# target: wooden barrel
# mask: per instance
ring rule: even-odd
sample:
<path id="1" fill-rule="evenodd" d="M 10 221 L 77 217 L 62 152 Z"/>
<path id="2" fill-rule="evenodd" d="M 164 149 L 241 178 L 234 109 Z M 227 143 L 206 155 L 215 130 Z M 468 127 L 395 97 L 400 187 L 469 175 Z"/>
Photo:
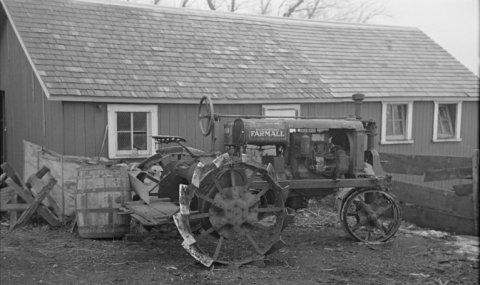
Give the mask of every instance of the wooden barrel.
<path id="1" fill-rule="evenodd" d="M 119 208 L 127 201 L 131 201 L 131 193 L 127 170 L 124 168 L 112 166 L 108 167 L 104 165 L 96 165 L 82 167 L 78 169 L 76 200 L 77 223 L 79 234 L 81 238 L 110 238 L 121 237 L 129 232 L 130 224 L 130 215 L 119 215 Z"/>

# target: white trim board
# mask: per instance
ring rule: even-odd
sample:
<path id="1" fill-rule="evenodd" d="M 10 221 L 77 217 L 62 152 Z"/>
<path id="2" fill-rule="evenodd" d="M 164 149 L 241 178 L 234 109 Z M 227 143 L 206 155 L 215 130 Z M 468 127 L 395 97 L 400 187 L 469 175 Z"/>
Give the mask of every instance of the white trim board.
<path id="1" fill-rule="evenodd" d="M 110 103 L 146 104 L 199 104 L 200 99 L 163 98 L 149 98 L 127 97 L 107 97 L 83 96 L 61 96 L 55 95 L 50 97 L 47 99 L 54 101 L 64 101 L 87 102 Z M 320 103 L 334 103 L 353 102 L 352 98 L 341 97 L 343 98 L 331 97 L 326 98 L 304 99 L 289 98 L 291 99 L 218 99 L 212 98 L 212 103 L 221 105 L 228 104 L 291 104 L 293 100 L 297 104 Z M 470 101 L 480 101 L 480 98 L 466 97 L 447 97 L 443 98 L 435 97 L 398 97 L 392 98 L 388 97 L 384 98 L 380 97 L 366 97 L 364 102 L 385 102 L 412 101 L 425 101 L 429 102 L 438 101 L 449 101 L 453 100 L 465 102 Z"/>
<path id="2" fill-rule="evenodd" d="M 149 128 L 147 136 L 152 136 L 157 135 L 158 131 L 158 109 L 157 105 L 144 105 L 138 104 L 134 105 L 116 104 L 109 104 L 107 107 L 108 140 L 108 154 L 109 158 L 133 158 L 132 154 L 126 155 L 118 155 L 116 151 L 117 147 L 116 146 L 117 141 L 116 138 L 117 121 L 115 116 L 116 112 L 146 112 L 149 114 L 147 118 L 148 126 Z M 148 142 L 148 149 L 146 153 L 140 154 L 135 157 L 147 157 L 151 155 L 155 154 L 155 141 L 151 138 Z"/>
<path id="3" fill-rule="evenodd" d="M 458 142 L 462 141 L 461 136 L 461 130 L 462 108 L 462 102 L 456 101 L 434 101 L 433 127 L 433 133 L 432 142 Z M 438 115 L 439 105 L 442 104 L 455 104 L 456 106 L 455 131 L 454 138 L 452 139 L 438 139 Z"/>
<path id="4" fill-rule="evenodd" d="M 380 144 L 407 144 L 414 143 L 412 136 L 413 114 L 413 101 L 392 101 L 390 102 L 382 102 L 381 131 Z M 398 104 L 407 105 L 407 111 L 406 109 L 407 114 L 406 121 L 406 139 L 397 141 L 393 140 L 387 140 L 386 136 L 387 120 L 387 115 L 386 113 L 387 109 L 387 105 L 391 104 Z"/>

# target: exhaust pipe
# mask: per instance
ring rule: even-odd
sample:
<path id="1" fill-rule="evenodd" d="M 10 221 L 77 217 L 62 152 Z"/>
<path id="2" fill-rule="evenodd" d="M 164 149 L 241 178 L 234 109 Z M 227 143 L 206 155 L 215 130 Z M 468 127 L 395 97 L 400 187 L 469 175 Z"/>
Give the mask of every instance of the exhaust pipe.
<path id="1" fill-rule="evenodd" d="M 352 98 L 354 102 L 355 106 L 355 117 L 359 120 L 363 119 L 362 118 L 362 105 L 364 98 L 365 100 L 365 95 L 360 93 L 356 93 L 352 95 Z"/>

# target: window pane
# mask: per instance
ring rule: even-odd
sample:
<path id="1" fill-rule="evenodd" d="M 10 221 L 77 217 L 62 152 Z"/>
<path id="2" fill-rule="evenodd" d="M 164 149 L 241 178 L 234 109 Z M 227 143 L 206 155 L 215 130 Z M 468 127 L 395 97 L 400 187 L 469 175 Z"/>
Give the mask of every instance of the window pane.
<path id="1" fill-rule="evenodd" d="M 455 131 L 454 126 L 455 128 L 455 121 L 454 121 L 456 110 L 456 104 L 440 104 L 438 111 L 438 129 L 437 127 L 438 138 L 448 139 L 449 138 L 454 138 Z"/>
<path id="2" fill-rule="evenodd" d="M 147 134 L 145 133 L 139 133 L 135 132 L 133 136 L 134 136 L 134 147 L 139 150 L 147 150 Z"/>
<path id="3" fill-rule="evenodd" d="M 131 147 L 131 133 L 129 132 L 119 132 L 117 135 L 117 142 L 118 150 L 132 150 Z"/>
<path id="4" fill-rule="evenodd" d="M 393 123 L 392 121 L 388 121 L 388 118 L 387 121 L 386 135 L 389 136 L 393 135 Z"/>
<path id="5" fill-rule="evenodd" d="M 395 110 L 395 114 L 394 119 L 397 120 L 403 121 L 404 117 L 404 105 L 396 105 L 398 106 L 394 106 Z"/>
<path id="6" fill-rule="evenodd" d="M 147 113 L 145 112 L 134 112 L 133 115 L 133 130 L 136 131 L 144 131 L 144 133 L 147 129 Z"/>
<path id="7" fill-rule="evenodd" d="M 394 135 L 402 135 L 404 134 L 403 125 L 403 121 L 397 121 L 399 120 L 395 121 L 394 122 Z"/>
<path id="8" fill-rule="evenodd" d="M 456 104 L 450 104 L 446 107 L 448 107 L 450 118 L 451 123 L 453 132 L 453 134 L 455 133 L 456 121 Z"/>
<path id="9" fill-rule="evenodd" d="M 131 129 L 131 113 L 129 112 L 117 112 L 117 131 L 130 131 Z"/>
<path id="10" fill-rule="evenodd" d="M 405 139 L 406 114 L 406 105 L 402 104 L 403 105 L 397 105 L 391 104 L 387 106 L 387 110 L 386 135 L 390 140 L 395 139 Z"/>

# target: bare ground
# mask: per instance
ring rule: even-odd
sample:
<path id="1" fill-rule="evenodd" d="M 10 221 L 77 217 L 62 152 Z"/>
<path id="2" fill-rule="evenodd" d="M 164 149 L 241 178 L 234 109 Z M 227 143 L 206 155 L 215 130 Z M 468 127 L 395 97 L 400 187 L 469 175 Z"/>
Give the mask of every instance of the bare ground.
<path id="1" fill-rule="evenodd" d="M 217 265 L 207 268 L 195 261 L 181 246 L 181 239 L 174 226 L 168 226 L 149 234 L 143 231 L 140 225 L 132 228 L 137 233 L 120 240 L 101 240 L 81 239 L 75 231 L 71 233 L 68 226 L 53 230 L 41 221 L 10 232 L 4 224 L 0 229 L 0 284 L 229 284 L 439 284 L 479 284 L 478 255 L 478 239 L 471 237 L 467 239 L 443 233 L 418 229 L 411 225 L 403 225 L 391 242 L 380 244 L 358 243 L 350 240 L 340 228 L 335 213 L 315 204 L 297 214 L 295 224 L 289 226 L 282 235 L 287 247 L 267 257 L 265 268 L 246 264 L 238 269 Z"/>

